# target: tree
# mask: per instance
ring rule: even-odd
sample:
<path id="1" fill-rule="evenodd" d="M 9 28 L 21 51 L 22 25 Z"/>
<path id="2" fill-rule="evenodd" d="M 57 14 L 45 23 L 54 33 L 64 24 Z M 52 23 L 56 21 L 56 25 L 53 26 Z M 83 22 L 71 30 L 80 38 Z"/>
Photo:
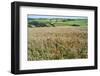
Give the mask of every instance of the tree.
<path id="1" fill-rule="evenodd" d="M 46 27 L 47 26 L 46 23 L 37 21 L 32 21 L 27 24 L 32 25 L 36 27 Z M 31 27 L 30 25 L 29 27 Z"/>

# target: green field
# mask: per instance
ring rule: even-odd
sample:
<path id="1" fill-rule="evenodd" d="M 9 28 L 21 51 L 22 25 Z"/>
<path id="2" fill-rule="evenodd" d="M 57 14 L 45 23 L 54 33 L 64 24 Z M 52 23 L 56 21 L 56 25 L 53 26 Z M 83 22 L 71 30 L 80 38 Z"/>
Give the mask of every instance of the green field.
<path id="1" fill-rule="evenodd" d="M 39 24 L 37 23 L 44 24 L 48 27 L 52 27 L 51 23 L 52 24 L 54 24 L 56 26 L 73 26 L 74 25 L 82 27 L 89 25 L 88 24 L 87 25 L 88 21 L 87 19 L 35 19 L 33 20 L 28 20 L 28 25 L 34 25 L 34 23 L 35 23 Z M 37 25 L 36 27 L 38 27 Z M 41 27 L 40 25 L 39 27 Z M 45 27 L 45 26 L 44 25 L 44 27 Z"/>
<path id="2" fill-rule="evenodd" d="M 40 60 L 53 60 L 70 59 L 83 59 L 88 57 L 88 43 L 87 38 L 88 40 L 87 25 L 87 19 L 55 19 L 53 18 L 52 20 L 45 18 L 46 19 L 42 18 L 38 18 L 40 19 L 28 19 L 28 59 L 29 61 Z"/>

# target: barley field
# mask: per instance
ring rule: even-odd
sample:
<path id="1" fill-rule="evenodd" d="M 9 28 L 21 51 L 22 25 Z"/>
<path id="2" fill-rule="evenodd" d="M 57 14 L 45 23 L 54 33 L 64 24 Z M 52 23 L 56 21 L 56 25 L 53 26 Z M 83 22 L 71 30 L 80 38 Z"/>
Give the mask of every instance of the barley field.
<path id="1" fill-rule="evenodd" d="M 54 60 L 69 59 L 81 59 L 86 58 L 88 57 L 87 53 L 88 55 L 88 45 L 87 40 L 88 38 L 87 27 L 76 27 L 72 26 L 74 27 L 68 26 L 63 26 L 59 27 L 42 27 L 28 28 L 28 61 L 43 60 Z"/>

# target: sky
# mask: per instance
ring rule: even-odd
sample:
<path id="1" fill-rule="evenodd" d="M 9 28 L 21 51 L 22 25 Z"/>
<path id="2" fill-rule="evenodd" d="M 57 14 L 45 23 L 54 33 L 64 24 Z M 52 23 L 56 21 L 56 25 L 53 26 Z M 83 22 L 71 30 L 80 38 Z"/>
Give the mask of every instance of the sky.
<path id="1" fill-rule="evenodd" d="M 28 18 L 60 18 L 73 19 L 87 19 L 87 17 L 85 16 L 59 16 L 47 15 L 34 15 L 30 14 L 29 16 L 28 14 Z"/>

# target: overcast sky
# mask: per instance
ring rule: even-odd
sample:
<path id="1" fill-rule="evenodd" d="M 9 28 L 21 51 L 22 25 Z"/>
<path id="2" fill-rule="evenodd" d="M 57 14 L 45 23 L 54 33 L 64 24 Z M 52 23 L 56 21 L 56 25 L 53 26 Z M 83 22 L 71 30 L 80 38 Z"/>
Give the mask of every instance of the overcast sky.
<path id="1" fill-rule="evenodd" d="M 87 19 L 87 17 L 85 16 L 58 16 L 46 15 L 34 15 L 30 14 L 32 15 L 28 15 L 27 14 L 28 18 L 60 18 L 73 19 Z"/>

